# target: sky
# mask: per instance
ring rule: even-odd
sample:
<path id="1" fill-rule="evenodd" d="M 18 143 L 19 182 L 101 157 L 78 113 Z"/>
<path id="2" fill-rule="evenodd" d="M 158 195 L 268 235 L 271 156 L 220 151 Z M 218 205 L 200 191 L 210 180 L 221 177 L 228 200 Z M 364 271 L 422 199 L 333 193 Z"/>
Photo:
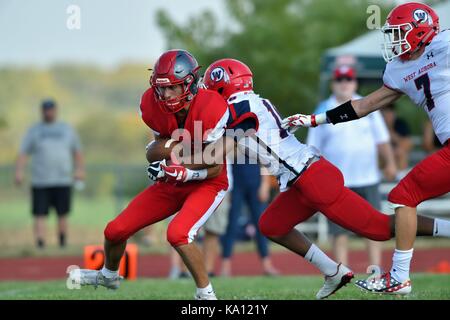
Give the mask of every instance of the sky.
<path id="1" fill-rule="evenodd" d="M 178 23 L 186 22 L 189 17 L 208 8 L 217 15 L 219 24 L 223 26 L 227 20 L 224 0 L 193 0 L 189 1 L 177 0 L 35 0 L 0 0 L 0 67 L 9 65 L 45 67 L 56 63 L 70 62 L 94 64 L 106 68 L 111 68 L 126 62 L 151 63 L 166 49 L 166 44 L 156 23 L 155 12 L 162 7 Z"/>
<path id="2" fill-rule="evenodd" d="M 191 16 L 208 9 L 215 14 L 220 28 L 230 28 L 227 24 L 230 19 L 225 8 L 225 0 L 63 0 L 0 0 L 0 68 L 6 66 L 20 66 L 47 67 L 53 64 L 70 62 L 91 64 L 106 68 L 113 68 L 124 63 L 139 63 L 152 64 L 167 47 L 162 34 L 156 23 L 155 13 L 159 9 L 163 9 L 178 23 L 186 22 Z M 67 23 L 73 21 L 74 11 L 68 12 L 72 5 L 79 10 L 79 28 L 68 29 Z M 385 0 L 401 3 L 407 0 Z"/>

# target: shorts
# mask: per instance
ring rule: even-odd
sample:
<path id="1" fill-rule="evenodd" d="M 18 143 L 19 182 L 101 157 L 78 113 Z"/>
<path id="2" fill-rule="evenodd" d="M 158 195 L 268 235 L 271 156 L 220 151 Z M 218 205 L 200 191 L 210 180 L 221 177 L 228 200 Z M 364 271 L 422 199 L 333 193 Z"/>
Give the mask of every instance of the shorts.
<path id="1" fill-rule="evenodd" d="M 32 212 L 33 216 L 45 216 L 49 214 L 49 209 L 53 207 L 56 211 L 58 216 L 63 216 L 67 215 L 70 211 L 71 207 L 72 189 L 70 186 L 60 186 L 56 187 L 32 187 Z"/>

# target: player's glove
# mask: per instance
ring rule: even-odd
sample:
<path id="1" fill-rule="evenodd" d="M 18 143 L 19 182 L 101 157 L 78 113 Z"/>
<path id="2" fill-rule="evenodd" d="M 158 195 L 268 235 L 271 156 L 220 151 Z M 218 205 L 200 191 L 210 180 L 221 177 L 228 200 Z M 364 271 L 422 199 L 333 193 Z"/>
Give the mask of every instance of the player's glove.
<path id="1" fill-rule="evenodd" d="M 163 161 L 155 161 L 149 164 L 149 165 L 147 168 L 147 173 L 150 180 L 154 181 L 161 180 L 165 175 L 163 169 L 160 167 L 164 164 L 165 166 L 165 160 L 161 160 Z"/>
<path id="2" fill-rule="evenodd" d="M 181 165 L 176 165 L 174 164 L 170 165 L 166 165 L 166 163 L 161 163 L 161 168 L 164 174 L 164 176 L 166 180 L 166 182 L 173 183 L 186 182 L 188 179 L 188 169 Z"/>
<path id="3" fill-rule="evenodd" d="M 316 121 L 316 115 L 309 115 L 297 114 L 288 117 L 282 120 L 282 128 L 289 130 L 291 133 L 295 132 L 298 128 L 303 127 L 315 127 L 319 124 Z"/>

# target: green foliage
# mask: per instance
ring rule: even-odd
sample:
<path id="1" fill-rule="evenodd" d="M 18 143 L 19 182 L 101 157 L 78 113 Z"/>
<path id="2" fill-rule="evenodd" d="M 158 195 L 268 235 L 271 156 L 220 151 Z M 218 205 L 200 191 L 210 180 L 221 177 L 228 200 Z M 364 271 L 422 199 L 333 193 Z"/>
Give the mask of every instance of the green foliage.
<path id="1" fill-rule="evenodd" d="M 26 69 L 8 68 L 0 69 L 0 138 L 0 164 L 10 164 L 15 158 L 21 139 L 29 127 L 35 122 L 40 120 L 40 106 L 41 100 L 47 97 L 54 97 L 59 105 L 60 119 L 73 125 L 78 129 L 85 152 L 88 163 L 145 163 L 144 148 L 147 142 L 152 139 L 147 128 L 140 118 L 138 112 L 140 98 L 142 94 L 148 87 L 149 72 L 147 70 L 148 66 L 136 65 L 125 65 L 113 70 L 106 71 L 92 66 L 70 65 L 56 65 L 47 70 L 37 69 Z"/>
<path id="2" fill-rule="evenodd" d="M 217 19 L 212 12 L 205 11 L 193 17 L 184 25 L 176 24 L 167 13 L 161 10 L 157 13 L 158 23 L 165 36 L 169 48 L 181 47 L 191 51 L 205 68 L 214 60 L 226 57 L 236 58 L 248 64 L 254 73 L 255 91 L 272 100 L 285 115 L 299 111 L 308 112 L 312 111 L 317 103 L 320 61 L 322 53 L 328 48 L 340 45 L 366 32 L 367 7 L 371 4 L 380 4 L 382 19 L 386 16 L 388 9 L 383 2 L 347 0 L 336 1 L 324 0 L 309 1 L 305 0 L 228 0 L 225 5 L 231 18 L 225 30 L 219 30 L 215 23 Z"/>

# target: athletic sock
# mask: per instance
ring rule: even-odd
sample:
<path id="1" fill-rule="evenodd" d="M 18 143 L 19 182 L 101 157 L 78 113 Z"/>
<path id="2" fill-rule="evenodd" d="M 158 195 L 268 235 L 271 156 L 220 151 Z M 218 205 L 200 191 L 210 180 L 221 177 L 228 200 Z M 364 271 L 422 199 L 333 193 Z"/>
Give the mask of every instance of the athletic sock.
<path id="1" fill-rule="evenodd" d="M 60 233 L 59 236 L 59 243 L 60 247 L 65 247 L 66 243 L 66 235 L 64 233 Z"/>
<path id="2" fill-rule="evenodd" d="M 395 249 L 393 257 L 393 264 L 390 272 L 392 277 L 399 282 L 403 282 L 409 279 L 410 264 L 412 257 L 413 253 L 413 249 L 407 250 L 401 250 Z"/>
<path id="3" fill-rule="evenodd" d="M 314 244 L 312 244 L 305 256 L 305 260 L 306 259 L 315 266 L 325 275 L 331 276 L 332 275 L 336 274 L 338 264 L 330 258 Z"/>
<path id="4" fill-rule="evenodd" d="M 119 274 L 118 270 L 114 271 L 112 271 L 108 269 L 104 266 L 101 270 L 101 274 L 102 273 L 104 277 L 109 278 L 113 278 L 119 276 Z"/>
<path id="5" fill-rule="evenodd" d="M 196 294 L 208 294 L 206 295 L 214 294 L 214 291 L 211 283 L 210 283 L 204 288 L 197 288 L 196 292 L 198 293 Z"/>
<path id="6" fill-rule="evenodd" d="M 450 237 L 450 221 L 448 220 L 441 219 L 437 218 L 436 217 L 434 221 L 433 236 Z"/>

